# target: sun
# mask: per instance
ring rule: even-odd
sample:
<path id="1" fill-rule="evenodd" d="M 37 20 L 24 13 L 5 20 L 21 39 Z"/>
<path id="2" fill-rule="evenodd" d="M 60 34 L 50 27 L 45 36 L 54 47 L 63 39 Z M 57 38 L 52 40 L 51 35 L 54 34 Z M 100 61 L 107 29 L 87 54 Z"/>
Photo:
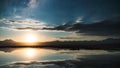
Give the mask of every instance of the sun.
<path id="1" fill-rule="evenodd" d="M 37 38 L 36 35 L 31 34 L 28 34 L 27 36 L 26 34 L 25 41 L 26 42 L 30 43 L 37 42 Z"/>

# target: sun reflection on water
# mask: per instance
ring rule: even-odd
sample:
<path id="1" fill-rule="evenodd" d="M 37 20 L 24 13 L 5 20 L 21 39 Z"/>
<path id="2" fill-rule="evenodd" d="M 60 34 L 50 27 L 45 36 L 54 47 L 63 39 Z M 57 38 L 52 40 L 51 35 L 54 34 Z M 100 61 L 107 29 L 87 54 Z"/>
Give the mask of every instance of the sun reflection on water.
<path id="1" fill-rule="evenodd" d="M 36 50 L 34 49 L 28 48 L 30 49 L 26 49 L 24 53 L 25 53 L 27 57 L 34 57 L 36 53 Z"/>
<path id="2" fill-rule="evenodd" d="M 43 49 L 37 48 L 21 48 L 17 49 L 14 49 L 16 50 L 12 52 L 12 55 L 16 55 L 14 56 L 17 57 L 20 59 L 27 60 L 31 60 L 44 59 L 44 57 L 45 57 L 50 54 L 53 54 L 54 51 L 52 50 Z"/>
<path id="3" fill-rule="evenodd" d="M 36 59 L 36 58 L 38 54 L 38 49 L 30 48 L 21 48 L 23 49 L 18 49 L 13 52 L 13 53 L 21 58 L 26 59 L 24 60 L 29 60 Z"/>

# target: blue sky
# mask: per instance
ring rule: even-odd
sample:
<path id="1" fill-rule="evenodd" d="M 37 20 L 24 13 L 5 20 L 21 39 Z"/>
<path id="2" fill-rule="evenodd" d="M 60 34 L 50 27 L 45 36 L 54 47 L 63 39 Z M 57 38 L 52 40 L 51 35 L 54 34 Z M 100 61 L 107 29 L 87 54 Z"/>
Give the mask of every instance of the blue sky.
<path id="1" fill-rule="evenodd" d="M 81 39 L 90 40 L 90 39 L 92 36 L 89 35 L 85 36 L 83 35 L 79 36 L 74 32 L 69 32 L 63 31 L 65 32 L 46 30 L 48 31 L 41 31 L 43 30 L 37 31 L 33 31 L 40 29 L 44 27 L 52 27 L 62 25 L 66 23 L 71 24 L 73 24 L 79 22 L 79 23 L 81 22 L 87 24 L 91 24 L 97 21 L 97 22 L 100 21 L 113 18 L 115 17 L 119 17 L 120 15 L 120 4 L 119 0 L 1 0 L 0 5 L 0 28 L 1 26 L 0 33 L 0 39 L 12 38 L 16 40 L 16 39 L 18 40 L 20 38 L 14 38 L 20 34 L 18 33 L 24 34 L 20 32 L 26 32 L 27 34 L 27 31 L 20 29 L 22 30 L 14 30 L 14 28 L 24 28 L 26 27 L 33 28 L 35 29 L 30 32 L 38 32 L 39 37 L 41 33 L 43 33 L 42 38 L 44 34 L 45 36 L 43 37 L 50 37 L 51 39 L 56 40 L 58 39 L 56 38 L 63 37 L 71 36 L 78 37 L 86 37 Z M 99 39 L 104 39 L 109 37 L 98 36 L 96 35 L 93 37 L 95 37 L 94 40 Z M 77 38 L 73 40 L 82 40 Z M 89 36 L 89 39 L 85 38 Z"/>
<path id="2" fill-rule="evenodd" d="M 66 22 L 70 21 L 75 20 L 79 17 L 83 18 L 83 20 L 88 22 L 89 23 L 95 20 L 99 20 L 104 19 L 115 16 L 120 15 L 120 13 L 119 0 L 89 0 L 63 0 L 65 1 L 57 0 L 32 0 L 34 1 L 30 0 L 1 0 L 1 4 L 2 3 L 0 7 L 2 10 L 0 12 L 0 16 L 3 17 L 7 17 L 5 18 L 12 17 L 17 16 L 15 15 L 21 16 L 25 18 L 29 18 L 36 19 L 41 21 L 45 21 L 48 24 L 63 24 L 61 23 Z"/>

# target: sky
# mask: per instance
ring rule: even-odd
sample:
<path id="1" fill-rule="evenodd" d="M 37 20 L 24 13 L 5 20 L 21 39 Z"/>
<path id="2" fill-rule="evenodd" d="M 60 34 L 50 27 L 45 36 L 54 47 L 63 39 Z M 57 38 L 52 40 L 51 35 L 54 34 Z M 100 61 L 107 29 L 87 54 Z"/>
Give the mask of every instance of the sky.
<path id="1" fill-rule="evenodd" d="M 120 38 L 120 32 L 119 28 L 120 22 L 120 1 L 118 0 L 0 0 L 0 40 L 8 39 L 12 39 L 18 41 L 24 42 L 26 37 L 26 36 L 30 35 L 35 36 L 38 40 L 39 41 L 44 41 L 63 40 L 61 41 L 68 40 L 74 41 L 79 40 L 101 40 L 111 38 Z M 94 23 L 99 23 L 97 24 Z M 58 28 L 59 26 L 59 30 Z"/>

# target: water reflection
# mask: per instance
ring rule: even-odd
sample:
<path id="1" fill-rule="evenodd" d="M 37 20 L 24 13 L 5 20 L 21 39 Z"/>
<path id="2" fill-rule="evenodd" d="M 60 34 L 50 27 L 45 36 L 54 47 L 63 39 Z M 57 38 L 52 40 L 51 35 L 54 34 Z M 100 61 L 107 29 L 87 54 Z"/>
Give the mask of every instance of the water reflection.
<path id="1" fill-rule="evenodd" d="M 17 49 L 13 50 L 10 54 L 13 54 L 21 57 L 25 59 L 34 59 L 37 55 L 38 51 L 39 53 L 38 49 L 32 48 L 20 48 L 22 49 Z"/>
<path id="2" fill-rule="evenodd" d="M 10 54 L 8 55 L 12 55 L 12 57 L 16 58 L 18 62 L 18 59 L 20 62 L 20 60 L 24 61 L 22 60 L 27 61 L 36 59 L 38 51 L 37 49 L 31 48 L 19 48 L 17 49 L 13 49 L 13 51 L 9 52 L 7 53 L 9 54 L 5 54 L 7 55 Z M 7 58 L 9 58 L 8 56 Z M 10 59 L 11 59 L 11 58 L 10 57 Z"/>
<path id="3" fill-rule="evenodd" d="M 4 48 L 0 49 L 1 50 L 0 53 L 0 57 L 1 55 L 0 60 L 0 64 L 5 64 L 13 62 L 14 62 L 18 61 L 16 62 L 23 61 L 54 61 L 55 59 L 55 61 L 59 60 L 63 60 L 72 59 L 73 57 L 73 56 L 69 54 L 66 54 L 62 53 L 64 54 L 58 53 L 59 51 L 54 50 L 50 49 L 46 49 L 34 48 L 11 48 L 13 49 L 9 48 L 5 48 L 3 49 Z"/>
<path id="4" fill-rule="evenodd" d="M 120 68 L 117 66 L 120 66 L 120 59 L 119 61 L 120 57 L 120 51 L 115 51 L 111 52 L 103 50 L 57 50 L 49 49 L 33 48 L 11 48 L 13 49 L 9 48 L 4 48 L 0 49 L 0 68 L 77 68 L 81 67 L 82 68 Z"/>
<path id="5" fill-rule="evenodd" d="M 34 57 L 37 52 L 35 49 L 32 49 L 30 48 L 25 50 L 25 55 L 29 58 Z"/>

